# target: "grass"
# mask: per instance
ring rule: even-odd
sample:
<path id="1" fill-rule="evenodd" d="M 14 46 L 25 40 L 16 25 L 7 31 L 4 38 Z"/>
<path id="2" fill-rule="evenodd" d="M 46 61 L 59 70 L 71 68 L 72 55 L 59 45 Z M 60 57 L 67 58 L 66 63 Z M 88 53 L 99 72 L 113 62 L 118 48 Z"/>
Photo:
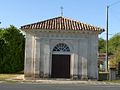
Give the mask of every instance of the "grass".
<path id="1" fill-rule="evenodd" d="M 4 80 L 15 77 L 19 74 L 0 74 L 0 80 Z"/>
<path id="2" fill-rule="evenodd" d="M 104 81 L 107 82 L 116 83 L 120 83 L 120 80 L 112 80 L 110 81 L 109 79 L 108 81 Z"/>

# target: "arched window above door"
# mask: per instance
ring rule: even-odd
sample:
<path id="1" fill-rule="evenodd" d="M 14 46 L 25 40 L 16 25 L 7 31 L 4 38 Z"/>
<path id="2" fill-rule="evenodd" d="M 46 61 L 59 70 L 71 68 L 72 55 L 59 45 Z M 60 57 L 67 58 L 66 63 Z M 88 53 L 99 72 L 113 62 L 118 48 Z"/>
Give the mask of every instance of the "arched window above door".
<path id="1" fill-rule="evenodd" d="M 53 51 L 62 52 L 70 52 L 70 48 L 64 43 L 60 43 L 56 45 L 53 49 Z"/>

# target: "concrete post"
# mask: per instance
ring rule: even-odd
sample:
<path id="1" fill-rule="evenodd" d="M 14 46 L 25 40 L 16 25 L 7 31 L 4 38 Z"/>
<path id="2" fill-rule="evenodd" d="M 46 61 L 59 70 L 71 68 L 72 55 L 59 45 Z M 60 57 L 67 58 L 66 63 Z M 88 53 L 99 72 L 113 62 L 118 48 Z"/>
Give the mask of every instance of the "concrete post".
<path id="1" fill-rule="evenodd" d="M 110 68 L 109 75 L 109 80 L 116 80 L 116 69 L 114 68 Z"/>

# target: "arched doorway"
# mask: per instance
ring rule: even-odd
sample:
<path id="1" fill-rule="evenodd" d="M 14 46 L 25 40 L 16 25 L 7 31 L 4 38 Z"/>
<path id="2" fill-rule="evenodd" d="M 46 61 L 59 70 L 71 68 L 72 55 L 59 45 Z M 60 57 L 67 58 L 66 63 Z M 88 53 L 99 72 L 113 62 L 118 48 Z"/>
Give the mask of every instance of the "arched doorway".
<path id="1" fill-rule="evenodd" d="M 70 49 L 66 44 L 62 43 L 57 44 L 53 49 L 52 60 L 52 70 L 51 77 L 54 78 L 70 78 L 70 55 L 69 51 L 70 53 Z"/>

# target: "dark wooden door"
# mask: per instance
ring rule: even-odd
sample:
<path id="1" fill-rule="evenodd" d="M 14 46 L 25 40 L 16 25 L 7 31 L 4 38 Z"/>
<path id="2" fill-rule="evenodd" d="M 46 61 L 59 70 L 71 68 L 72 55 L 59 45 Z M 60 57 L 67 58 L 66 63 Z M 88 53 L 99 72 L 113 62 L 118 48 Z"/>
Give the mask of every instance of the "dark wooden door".
<path id="1" fill-rule="evenodd" d="M 70 55 L 52 55 L 52 72 L 51 77 L 54 78 L 70 78 Z"/>

